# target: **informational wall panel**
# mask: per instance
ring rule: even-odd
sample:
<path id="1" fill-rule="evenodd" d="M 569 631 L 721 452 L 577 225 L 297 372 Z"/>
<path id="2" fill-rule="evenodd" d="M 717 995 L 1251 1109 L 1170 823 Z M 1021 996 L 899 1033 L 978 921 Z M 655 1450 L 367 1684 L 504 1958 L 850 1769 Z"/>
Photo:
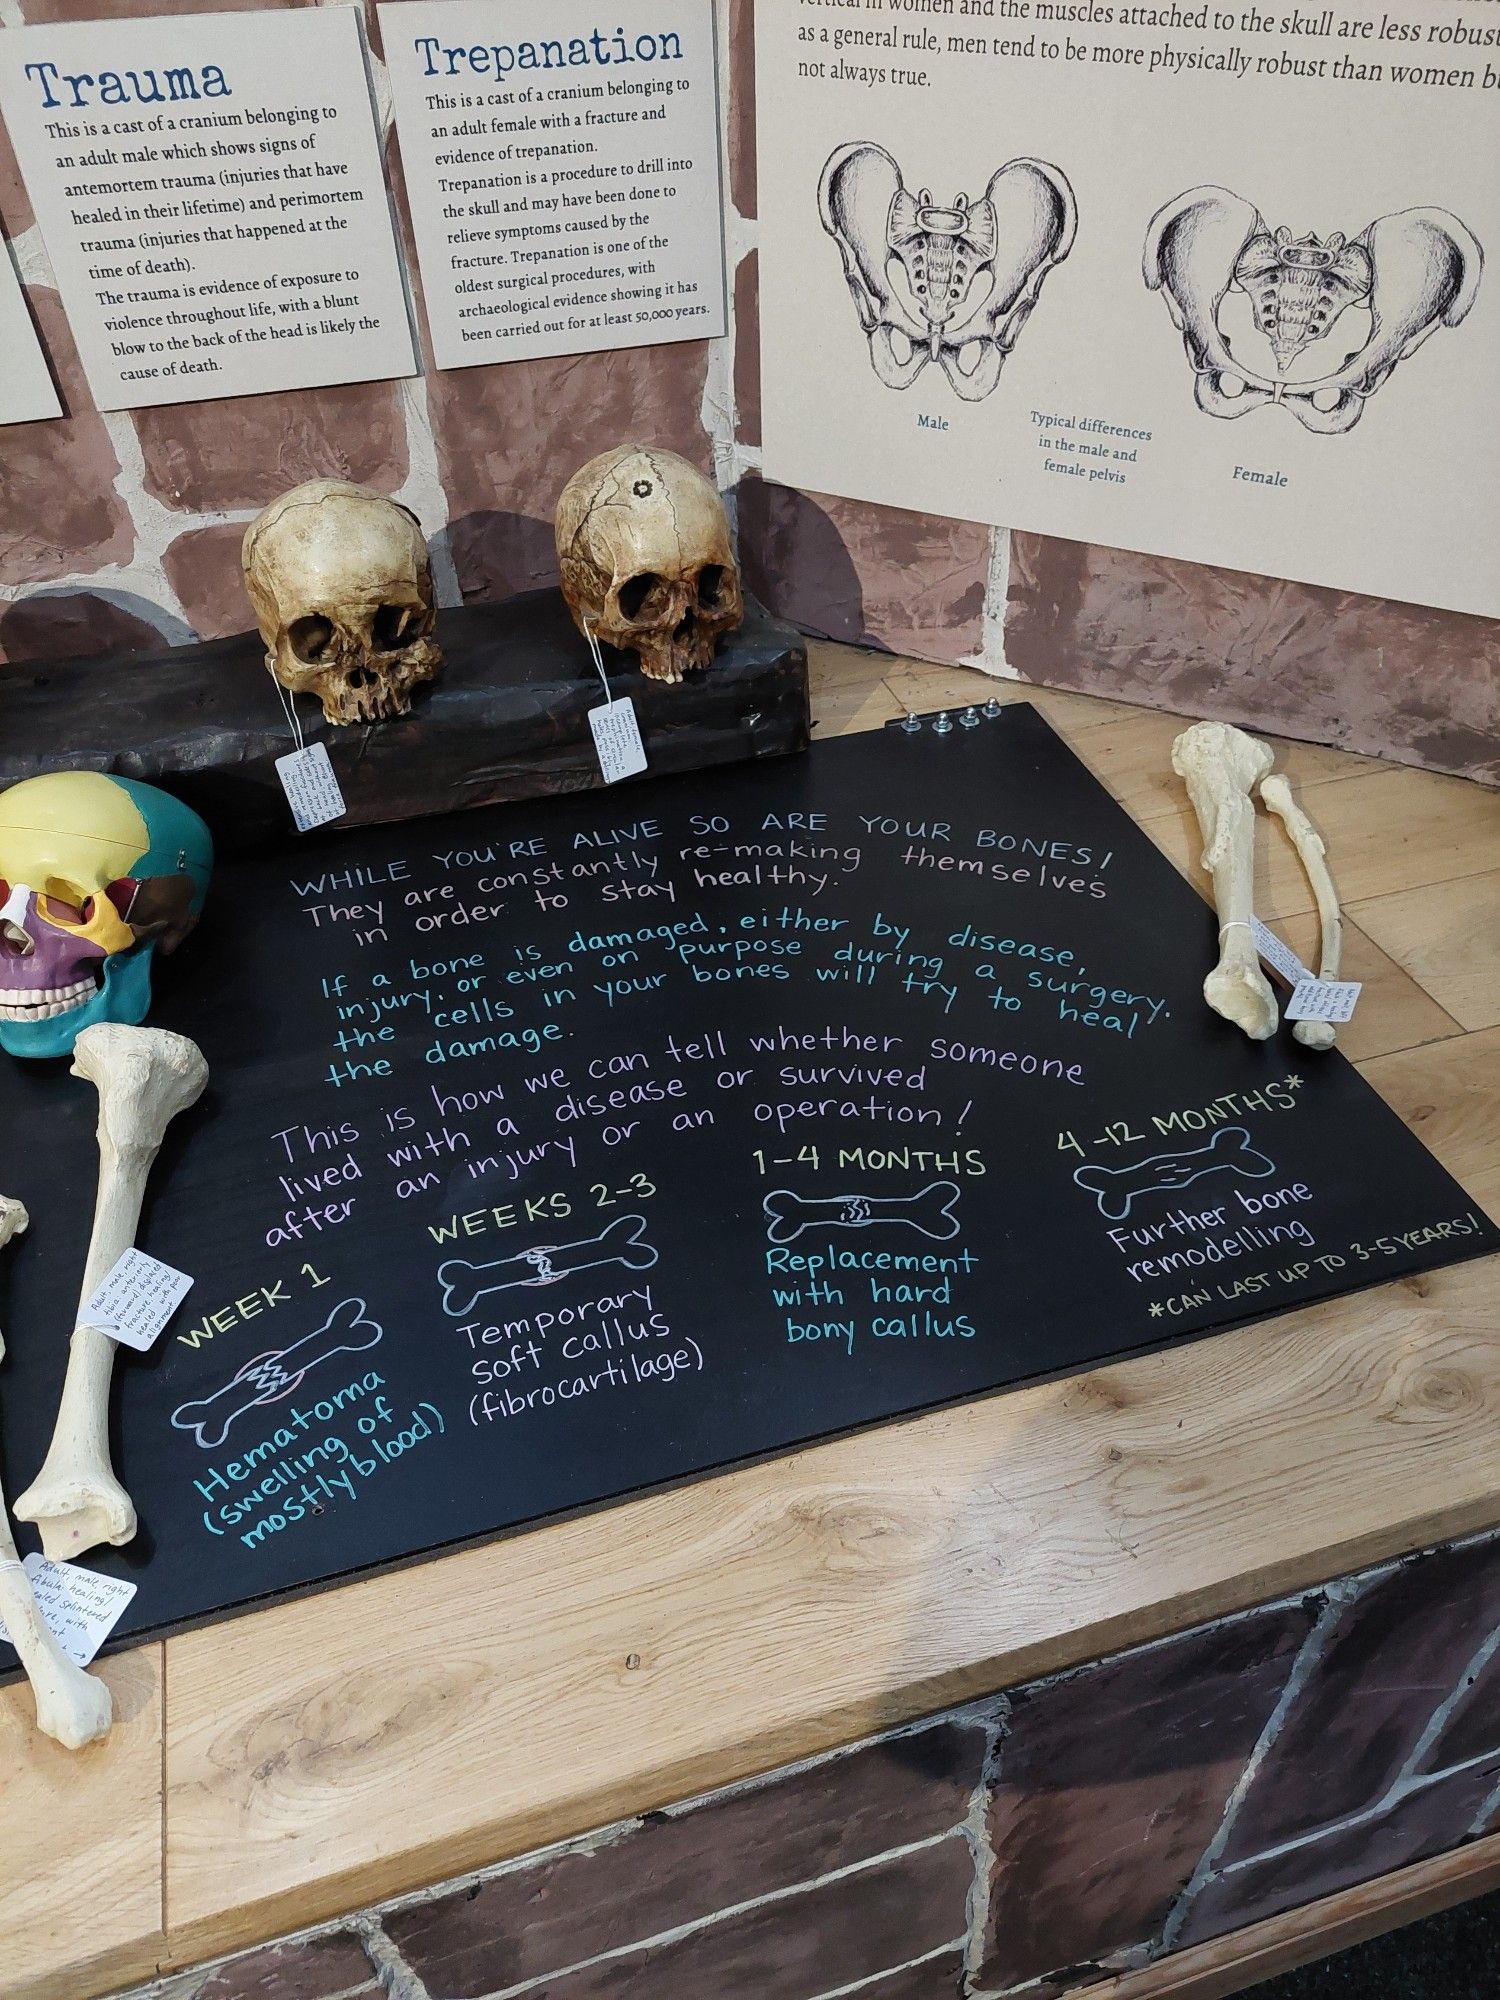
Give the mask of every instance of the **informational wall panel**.
<path id="1" fill-rule="evenodd" d="M 627 0 L 603 24 L 591 0 L 405 0 L 379 7 L 383 44 L 395 95 L 401 150 L 436 358 L 442 367 L 705 338 L 725 332 L 723 231 L 713 0 Z"/>
<path id="2" fill-rule="evenodd" d="M 1382 7 L 1121 6 L 1108 0 L 1006 0 L 972 9 L 850 0 L 838 5 L 757 10 L 761 316 L 766 474 L 816 490 L 1478 613 L 1500 614 L 1500 273 L 1500 27 L 1494 7 L 1443 0 L 1390 0 Z"/>
<path id="3" fill-rule="evenodd" d="M 416 363 L 355 8 L 329 7 L 109 20 L 8 29 L 0 37 L 0 102 L 59 284 L 91 390 L 100 409 L 122 409 L 412 374 Z"/>
<path id="4" fill-rule="evenodd" d="M 220 870 L 202 927 L 166 968 L 157 1020 L 197 1038 L 213 1070 L 208 1097 L 174 1123 L 155 1173 L 140 1247 L 195 1279 L 192 1292 L 150 1354 L 121 1353 L 116 1370 L 119 1464 L 142 1517 L 138 1543 L 87 1560 L 141 1584 L 120 1632 L 153 1631 L 866 1424 L 1173 1342 L 1496 1248 L 1500 1233 L 1341 1056 L 1304 1050 L 1288 1031 L 1255 1045 L 1202 1004 L 1216 916 L 1032 710 L 1016 707 L 945 735 L 886 732 L 788 759 L 398 826 L 326 832 Z M 18 1489 L 40 1465 L 64 1368 L 95 1177 L 95 1093 L 63 1066 L 0 1063 L 0 1128 L 48 1135 L 8 1158 L 4 1191 L 27 1202 L 33 1225 L 6 1254 L 3 1460 Z"/>
<path id="5" fill-rule="evenodd" d="M 60 416 L 61 406 L 8 249 L 0 239 L 0 385 L 0 425 Z"/>

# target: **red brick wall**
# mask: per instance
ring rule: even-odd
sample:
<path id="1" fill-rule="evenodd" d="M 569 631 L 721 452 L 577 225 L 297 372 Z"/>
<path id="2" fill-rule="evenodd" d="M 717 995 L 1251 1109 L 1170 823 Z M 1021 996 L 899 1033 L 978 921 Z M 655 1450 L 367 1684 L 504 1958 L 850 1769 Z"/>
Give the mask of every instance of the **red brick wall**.
<path id="1" fill-rule="evenodd" d="M 734 325 L 729 340 L 429 374 L 409 384 L 370 384 L 106 416 L 92 410 L 9 147 L 0 133 L 0 219 L 14 242 L 69 416 L 6 431 L 0 466 L 0 659 L 141 649 L 248 626 L 236 553 L 244 525 L 274 493 L 312 475 L 348 476 L 400 496 L 427 525 L 443 598 L 499 596 L 554 580 L 550 519 L 558 489 L 586 457 L 633 434 L 673 444 L 738 494 L 745 564 L 758 594 L 815 633 L 1136 701 L 1200 712 L 1500 782 L 1500 626 L 1484 621 L 786 490 L 760 482 L 752 0 L 718 0 L 725 55 Z M 92 17 L 100 0 L 13 0 L 12 12 L 26 21 Z M 140 0 L 134 11 L 169 13 L 302 0 Z M 414 281 L 398 147 L 386 141 Z"/>
<path id="2" fill-rule="evenodd" d="M 140 1991 L 141 2000 L 426 2000 L 1001 2000 L 1057 2000 L 1108 1970 L 1142 1964 L 1500 1829 L 1500 1535 L 1402 1562 L 1040 1682 L 726 1792 L 672 1807 Z"/>

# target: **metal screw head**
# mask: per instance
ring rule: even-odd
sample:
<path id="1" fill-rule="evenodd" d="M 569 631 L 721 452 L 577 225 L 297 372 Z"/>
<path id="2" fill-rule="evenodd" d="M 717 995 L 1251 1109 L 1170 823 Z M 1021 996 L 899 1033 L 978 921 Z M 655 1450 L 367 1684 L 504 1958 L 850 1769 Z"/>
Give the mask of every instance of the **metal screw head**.
<path id="1" fill-rule="evenodd" d="M 909 711 L 905 718 L 898 726 L 905 733 L 910 734 L 919 733 L 922 726 L 921 716 Z"/>
<path id="2" fill-rule="evenodd" d="M 1002 705 L 997 698 L 992 696 L 986 703 L 983 711 L 986 718 L 995 719 L 999 717 L 1002 711 Z"/>
<path id="3" fill-rule="evenodd" d="M 962 712 L 959 719 L 962 727 L 969 729 L 977 727 L 979 722 L 979 716 L 977 710 L 971 705 Z"/>
<path id="4" fill-rule="evenodd" d="M 933 725 L 934 733 L 941 735 L 952 732 L 953 725 L 948 713 L 944 710 L 938 716 Z"/>

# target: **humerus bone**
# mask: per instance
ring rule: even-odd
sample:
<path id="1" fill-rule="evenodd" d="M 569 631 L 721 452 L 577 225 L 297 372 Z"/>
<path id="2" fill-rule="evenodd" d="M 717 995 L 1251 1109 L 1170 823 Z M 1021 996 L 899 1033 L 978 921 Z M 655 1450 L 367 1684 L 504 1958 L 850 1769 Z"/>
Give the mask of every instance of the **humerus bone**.
<path id="1" fill-rule="evenodd" d="M 93 1228 L 81 1291 L 81 1307 L 134 1241 L 148 1175 L 171 1119 L 198 1099 L 208 1079 L 207 1065 L 194 1042 L 160 1029 L 98 1024 L 82 1031 L 75 1046 L 73 1073 L 95 1083 L 99 1093 L 98 1135 L 101 1171 Z M 14 1505 L 17 1518 L 38 1523 L 48 1559 L 68 1560 L 103 1542 L 121 1545 L 136 1533 L 135 1507 L 111 1468 L 108 1437 L 109 1395 L 116 1342 L 80 1320 L 74 1331 L 56 1426 L 42 1471 Z"/>
<path id="2" fill-rule="evenodd" d="M 1279 774 L 1267 777 L 1261 784 L 1261 796 L 1268 809 L 1280 818 L 1300 859 L 1314 895 L 1320 924 L 1320 956 L 1318 977 L 1322 981 L 1338 980 L 1343 940 L 1342 914 L 1337 891 L 1326 861 L 1326 845 L 1314 825 L 1294 799 L 1287 779 Z M 1335 1043 L 1335 1028 L 1331 1022 L 1307 1020 L 1294 1023 L 1293 1035 L 1299 1043 L 1310 1048 L 1327 1050 Z"/>
<path id="3" fill-rule="evenodd" d="M 1272 750 L 1233 726 L 1207 722 L 1194 725 L 1175 740 L 1172 752 L 1173 769 L 1184 779 L 1204 838 L 1203 867 L 1211 875 L 1220 923 L 1220 959 L 1203 984 L 1204 997 L 1211 1009 L 1241 1028 L 1252 1040 L 1267 1040 L 1276 1030 L 1279 1016 L 1276 999 L 1260 967 L 1252 929 L 1254 882 L 1254 790 L 1272 769 Z"/>
<path id="4" fill-rule="evenodd" d="M 0 1494 L 0 1616 L 33 1690 L 39 1729 L 67 1748 L 76 1749 L 107 1734 L 112 1722 L 112 1703 L 108 1688 L 69 1659 L 41 1615 L 13 1538 L 3 1498 Z M 27 1228 L 27 1212 L 20 1203 L 0 1195 L 0 1247 Z M 4 1340 L 0 1336 L 0 1360 L 4 1355 Z"/>

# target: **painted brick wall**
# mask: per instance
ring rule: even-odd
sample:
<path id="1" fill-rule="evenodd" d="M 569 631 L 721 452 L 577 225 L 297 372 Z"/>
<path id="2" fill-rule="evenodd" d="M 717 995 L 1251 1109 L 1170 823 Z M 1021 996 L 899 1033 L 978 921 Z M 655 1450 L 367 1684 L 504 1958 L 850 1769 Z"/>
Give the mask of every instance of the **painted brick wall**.
<path id="1" fill-rule="evenodd" d="M 554 581 L 550 520 L 557 491 L 586 456 L 635 435 L 672 445 L 705 467 L 737 501 L 744 558 L 754 589 L 775 609 L 820 634 L 1144 703 L 1184 709 L 1500 782 L 1500 625 L 1486 621 L 791 491 L 760 481 L 752 0 L 716 0 L 725 52 L 733 327 L 727 340 L 435 374 L 405 384 L 359 385 L 107 416 L 92 410 L 10 148 L 0 132 L 0 218 L 12 239 L 69 416 L 5 432 L 0 450 L 0 660 L 143 649 L 248 627 L 236 552 L 245 524 L 274 493 L 313 475 L 352 477 L 400 497 L 427 526 L 444 601 L 494 597 Z M 101 0 L 0 0 L 0 25 L 94 16 Z M 376 62 L 377 95 L 426 352 L 426 337 L 384 72 Z M 132 0 L 132 13 L 173 13 L 307 0 Z"/>
<path id="2" fill-rule="evenodd" d="M 1500 1534 L 1349 1578 L 1008 1693 L 726 1792 L 687 1802 L 138 1991 L 131 2000 L 585 2000 L 1002 2000 L 1057 2000 L 1109 1969 L 1134 1967 L 1500 1829 Z"/>

